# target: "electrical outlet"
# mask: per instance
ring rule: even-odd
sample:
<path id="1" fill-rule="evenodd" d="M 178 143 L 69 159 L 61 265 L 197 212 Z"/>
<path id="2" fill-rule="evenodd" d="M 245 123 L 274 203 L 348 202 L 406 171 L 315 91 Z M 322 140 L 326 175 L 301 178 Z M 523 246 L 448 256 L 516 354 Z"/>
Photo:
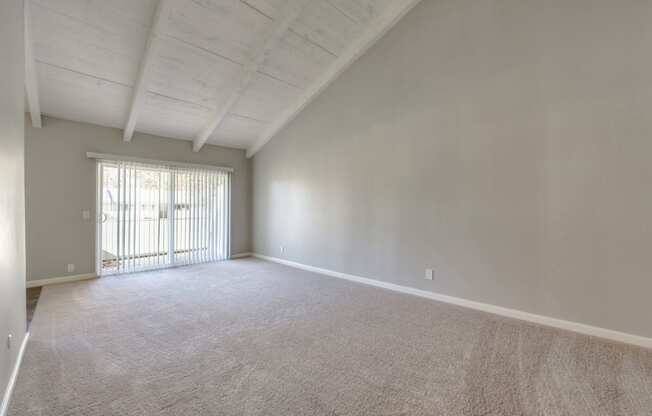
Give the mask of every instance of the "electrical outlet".
<path id="1" fill-rule="evenodd" d="M 285 247 L 283 246 L 280 247 L 280 251 L 283 255 L 285 252 Z"/>
<path id="2" fill-rule="evenodd" d="M 11 349 L 12 348 L 12 344 L 13 336 L 12 334 L 8 334 L 7 339 L 7 349 Z"/>
<path id="3" fill-rule="evenodd" d="M 67 271 L 68 273 L 72 273 L 75 272 L 75 264 L 68 264 L 67 267 Z"/>
<path id="4" fill-rule="evenodd" d="M 426 269 L 425 272 L 425 279 L 428 280 L 433 280 L 434 276 L 434 272 L 433 269 Z"/>
<path id="5" fill-rule="evenodd" d="M 89 220 L 91 216 L 89 210 L 83 210 L 82 213 L 82 218 L 85 220 Z"/>

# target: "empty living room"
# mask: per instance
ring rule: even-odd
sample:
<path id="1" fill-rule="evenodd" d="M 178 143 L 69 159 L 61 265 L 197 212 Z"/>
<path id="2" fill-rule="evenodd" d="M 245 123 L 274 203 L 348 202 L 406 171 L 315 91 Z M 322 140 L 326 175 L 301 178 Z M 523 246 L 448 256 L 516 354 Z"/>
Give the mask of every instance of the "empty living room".
<path id="1" fill-rule="evenodd" d="M 0 0 L 0 416 L 652 416 L 652 0 Z"/>

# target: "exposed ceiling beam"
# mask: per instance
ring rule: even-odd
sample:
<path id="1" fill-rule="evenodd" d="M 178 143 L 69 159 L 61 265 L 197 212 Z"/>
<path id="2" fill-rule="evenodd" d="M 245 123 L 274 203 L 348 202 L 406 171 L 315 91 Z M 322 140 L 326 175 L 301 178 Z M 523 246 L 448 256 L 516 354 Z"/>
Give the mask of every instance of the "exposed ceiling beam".
<path id="1" fill-rule="evenodd" d="M 38 128 L 42 128 L 42 121 L 38 88 L 38 81 L 36 69 L 36 65 L 33 53 L 31 34 L 31 27 L 30 4 L 30 0 L 24 0 L 24 26 L 25 70 L 25 89 L 31 118 L 33 127 Z"/>
<path id="2" fill-rule="evenodd" d="M 143 106 L 147 90 L 147 84 L 152 67 L 153 62 L 155 58 L 157 38 L 164 33 L 169 17 L 170 4 L 170 0 L 159 0 L 141 61 L 137 80 L 133 90 L 132 99 L 130 110 L 123 134 L 124 141 L 129 142 L 133 136 L 138 118 Z"/>
<path id="3" fill-rule="evenodd" d="M 306 90 L 291 107 L 286 110 L 280 117 L 269 126 L 261 136 L 247 151 L 247 157 L 251 157 L 257 152 L 283 128 L 290 122 L 311 102 L 318 96 L 353 63 L 361 56 L 388 31 L 421 0 L 392 0 L 383 14 L 370 23 L 359 39 L 354 42 L 332 63 L 329 69 L 312 84 Z"/>
<path id="4" fill-rule="evenodd" d="M 251 82 L 255 74 L 264 61 L 268 51 L 274 49 L 283 36 L 288 30 L 292 24 L 299 16 L 304 8 L 311 0 L 289 0 L 283 10 L 279 15 L 280 17 L 272 23 L 272 27 L 261 40 L 258 45 L 253 48 L 252 58 L 243 66 L 226 99 L 217 112 L 206 125 L 195 139 L 193 145 L 193 149 L 196 153 L 201 149 L 208 139 L 220 125 L 233 107 L 238 101 Z"/>

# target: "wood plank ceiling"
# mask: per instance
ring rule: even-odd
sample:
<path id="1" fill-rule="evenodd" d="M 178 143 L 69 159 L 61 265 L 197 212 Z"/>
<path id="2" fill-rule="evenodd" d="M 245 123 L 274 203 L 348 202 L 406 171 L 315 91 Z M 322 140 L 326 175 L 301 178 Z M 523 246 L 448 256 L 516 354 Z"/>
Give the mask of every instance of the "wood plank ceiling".
<path id="1" fill-rule="evenodd" d="M 31 31 L 32 52 L 41 111 L 54 117 L 125 129 L 125 140 L 130 140 L 134 131 L 193 141 L 195 150 L 208 143 L 246 149 L 253 154 L 341 72 L 412 7 L 419 0 L 159 0 L 30 0 L 26 10 Z"/>

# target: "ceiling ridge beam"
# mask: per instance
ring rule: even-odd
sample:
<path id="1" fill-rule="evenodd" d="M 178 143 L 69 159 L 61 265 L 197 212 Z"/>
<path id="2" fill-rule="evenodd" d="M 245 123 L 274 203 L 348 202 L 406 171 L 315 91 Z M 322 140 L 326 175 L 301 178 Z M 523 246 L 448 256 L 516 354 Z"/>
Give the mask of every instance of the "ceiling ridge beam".
<path id="1" fill-rule="evenodd" d="M 35 58 L 34 57 L 31 30 L 30 0 L 24 0 L 24 37 L 25 59 L 25 89 L 33 128 L 42 128 L 42 120 L 38 87 L 38 81 Z"/>
<path id="2" fill-rule="evenodd" d="M 321 76 L 296 100 L 294 104 L 281 114 L 281 116 L 268 127 L 254 144 L 248 148 L 247 153 L 248 159 L 254 155 L 270 140 L 289 123 L 309 104 L 318 96 L 348 68 L 412 9 L 422 0 L 393 0 L 384 13 L 372 21 L 360 37 L 354 42 L 334 61 L 326 72 Z"/>
<path id="3" fill-rule="evenodd" d="M 168 21 L 170 8 L 170 0 L 159 0 L 141 61 L 137 80 L 134 86 L 130 110 L 124 130 L 123 135 L 124 142 L 130 142 L 134 133 L 137 121 L 143 106 L 147 89 L 147 84 L 151 71 L 153 61 L 155 57 L 157 40 L 165 30 Z"/>
<path id="4" fill-rule="evenodd" d="M 215 115 L 200 132 L 193 142 L 193 149 L 196 153 L 201 149 L 208 139 L 221 124 L 247 88 L 263 62 L 268 52 L 275 47 L 293 23 L 299 16 L 305 7 L 311 0 L 289 0 L 279 18 L 272 23 L 272 27 L 254 50 L 251 58 L 242 68 L 232 90 L 225 101 Z"/>

